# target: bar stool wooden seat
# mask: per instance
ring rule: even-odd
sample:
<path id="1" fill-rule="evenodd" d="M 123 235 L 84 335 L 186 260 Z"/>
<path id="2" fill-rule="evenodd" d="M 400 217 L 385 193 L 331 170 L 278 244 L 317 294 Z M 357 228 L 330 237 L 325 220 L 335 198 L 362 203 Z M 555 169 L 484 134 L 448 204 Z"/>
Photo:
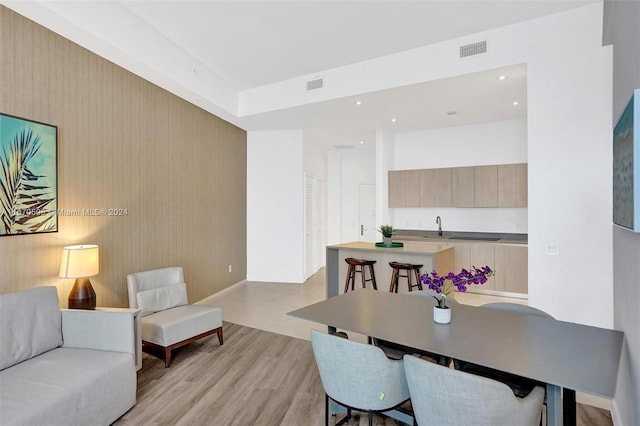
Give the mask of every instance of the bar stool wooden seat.
<path id="1" fill-rule="evenodd" d="M 356 273 L 361 273 L 362 287 L 366 288 L 366 282 L 371 282 L 373 289 L 377 290 L 375 275 L 373 265 L 377 262 L 374 260 L 367 260 L 351 258 L 346 258 L 345 261 L 348 265 L 347 275 L 344 292 L 346 293 L 349 289 L 349 284 L 351 284 L 351 290 L 354 290 L 355 280 Z M 369 278 L 366 278 L 366 271 L 365 267 L 368 267 L 369 273 Z"/>
<path id="2" fill-rule="evenodd" d="M 423 265 L 419 264 L 413 264 L 397 262 L 390 262 L 389 264 L 393 271 L 389 291 L 397 293 L 398 291 L 398 286 L 399 278 L 407 278 L 408 290 L 410 293 L 415 286 L 420 290 L 423 290 L 422 284 L 419 280 L 419 272 Z M 413 282 L 413 278 L 415 278 L 415 285 Z"/>

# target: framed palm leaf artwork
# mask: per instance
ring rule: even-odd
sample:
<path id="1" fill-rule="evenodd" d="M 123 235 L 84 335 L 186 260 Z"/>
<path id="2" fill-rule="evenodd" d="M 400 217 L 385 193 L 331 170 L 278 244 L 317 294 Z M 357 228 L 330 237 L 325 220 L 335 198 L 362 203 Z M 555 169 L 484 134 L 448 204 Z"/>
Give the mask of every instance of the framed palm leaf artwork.
<path id="1" fill-rule="evenodd" d="M 0 113 L 0 236 L 41 233 L 58 232 L 57 202 L 57 126 L 37 122 Z"/>

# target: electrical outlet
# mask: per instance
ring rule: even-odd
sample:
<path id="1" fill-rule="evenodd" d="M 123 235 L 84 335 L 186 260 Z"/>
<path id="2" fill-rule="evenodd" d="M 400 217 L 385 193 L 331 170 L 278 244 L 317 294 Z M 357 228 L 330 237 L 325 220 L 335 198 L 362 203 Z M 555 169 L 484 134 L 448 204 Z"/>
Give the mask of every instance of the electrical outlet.
<path id="1" fill-rule="evenodd" d="M 544 251 L 545 249 L 545 255 L 551 255 L 555 256 L 559 254 L 558 251 L 558 246 L 554 244 L 545 244 Z"/>
<path id="2" fill-rule="evenodd" d="M 228 265 L 228 272 L 231 273 L 232 271 L 232 265 Z"/>

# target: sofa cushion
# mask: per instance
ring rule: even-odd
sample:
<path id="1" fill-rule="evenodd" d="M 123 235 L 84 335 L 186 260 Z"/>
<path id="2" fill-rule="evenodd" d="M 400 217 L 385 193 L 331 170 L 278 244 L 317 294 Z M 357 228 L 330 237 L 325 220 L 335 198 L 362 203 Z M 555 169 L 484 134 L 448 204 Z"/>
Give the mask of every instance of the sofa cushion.
<path id="1" fill-rule="evenodd" d="M 204 305 L 185 305 L 162 311 L 146 316 L 142 318 L 142 340 L 166 347 L 222 326 L 222 309 Z"/>
<path id="2" fill-rule="evenodd" d="M 136 403 L 136 375 L 133 355 L 129 353 L 70 348 L 58 348 L 0 372 L 0 422 L 3 426 L 14 425 L 107 425 L 112 423 Z"/>
<path id="3" fill-rule="evenodd" d="M 142 309 L 142 314 L 146 315 L 150 313 L 161 311 L 175 307 L 188 304 L 186 286 L 185 282 L 180 284 L 172 285 L 149 290 L 143 291 L 137 293 L 137 303 L 139 308 Z"/>
<path id="4" fill-rule="evenodd" d="M 60 346 L 63 342 L 61 328 L 61 316 L 56 287 L 47 286 L 14 293 L 0 295 L 0 371 Z"/>

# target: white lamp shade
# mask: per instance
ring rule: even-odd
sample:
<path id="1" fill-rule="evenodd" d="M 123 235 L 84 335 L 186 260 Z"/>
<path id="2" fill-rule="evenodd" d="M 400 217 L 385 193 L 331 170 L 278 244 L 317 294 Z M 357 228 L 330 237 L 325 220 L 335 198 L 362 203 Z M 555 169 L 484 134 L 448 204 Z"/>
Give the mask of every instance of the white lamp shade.
<path id="1" fill-rule="evenodd" d="M 96 245 L 76 245 L 64 247 L 60 270 L 59 277 L 64 278 L 79 278 L 95 276 L 99 273 L 99 247 Z"/>

